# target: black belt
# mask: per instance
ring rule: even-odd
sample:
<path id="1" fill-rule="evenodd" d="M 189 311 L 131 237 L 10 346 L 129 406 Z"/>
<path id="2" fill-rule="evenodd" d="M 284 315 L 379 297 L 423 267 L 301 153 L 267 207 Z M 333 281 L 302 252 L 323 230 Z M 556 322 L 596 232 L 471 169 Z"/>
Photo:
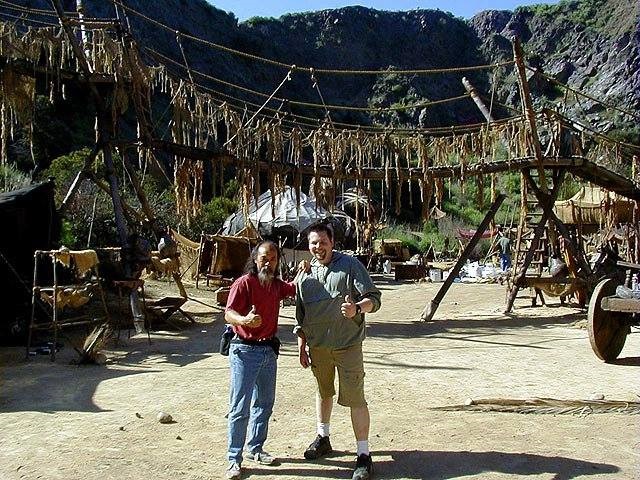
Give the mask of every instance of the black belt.
<path id="1" fill-rule="evenodd" d="M 279 354 L 281 341 L 276 336 L 268 338 L 252 340 L 253 339 L 246 339 L 236 336 L 231 341 L 231 343 L 236 344 L 241 344 L 253 346 L 267 346 L 271 347 L 276 355 L 277 357 Z"/>

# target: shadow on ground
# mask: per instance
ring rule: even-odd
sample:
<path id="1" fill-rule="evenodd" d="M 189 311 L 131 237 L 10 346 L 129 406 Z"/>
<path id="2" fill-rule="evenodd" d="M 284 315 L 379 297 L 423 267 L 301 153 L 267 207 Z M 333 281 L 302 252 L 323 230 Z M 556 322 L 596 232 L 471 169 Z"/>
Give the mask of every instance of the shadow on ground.
<path id="1" fill-rule="evenodd" d="M 70 343 L 78 343 L 70 336 L 59 340 L 64 346 L 58 353 L 56 361 L 52 362 L 48 356 L 35 356 L 25 361 L 25 347 L 4 348 L 0 350 L 0 412 L 38 411 L 45 413 L 53 413 L 62 411 L 95 412 L 106 411 L 96 405 L 93 400 L 97 386 L 102 382 L 125 376 L 147 374 L 164 370 L 164 363 L 182 367 L 204 359 L 217 352 L 220 336 L 224 327 L 222 322 L 214 320 L 207 323 L 183 324 L 179 331 L 164 330 L 151 332 L 151 342 L 145 333 L 129 337 L 127 329 L 121 332 L 117 345 L 114 338 L 109 339 L 106 345 L 110 352 L 108 365 L 73 365 L 79 358 Z"/>
<path id="2" fill-rule="evenodd" d="M 523 476 L 552 474 L 554 480 L 567 480 L 583 476 L 619 473 L 619 467 L 610 464 L 589 462 L 565 457 L 491 451 L 481 452 L 455 451 L 373 451 L 375 479 L 443 479 L 458 478 L 474 475 L 490 474 L 496 472 L 506 474 Z M 312 478 L 350 478 L 355 460 L 336 458 L 341 452 L 334 452 L 333 456 L 318 461 L 324 468 L 319 468 L 305 459 L 286 459 L 276 468 L 247 466 L 244 478 L 264 476 L 290 476 Z"/>

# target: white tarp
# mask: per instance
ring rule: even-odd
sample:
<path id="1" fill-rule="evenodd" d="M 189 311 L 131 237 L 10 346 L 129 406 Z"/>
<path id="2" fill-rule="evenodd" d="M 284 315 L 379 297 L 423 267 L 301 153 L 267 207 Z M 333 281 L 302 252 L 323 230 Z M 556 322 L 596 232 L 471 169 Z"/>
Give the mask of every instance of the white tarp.
<path id="1" fill-rule="evenodd" d="M 249 219 L 259 233 L 264 236 L 273 235 L 275 229 L 288 229 L 297 232 L 303 231 L 311 225 L 316 222 L 329 217 L 337 217 L 344 221 L 345 213 L 338 211 L 330 212 L 317 205 L 316 202 L 300 191 L 300 203 L 298 209 L 296 199 L 296 191 L 288 185 L 283 192 L 275 197 L 272 209 L 272 199 L 270 189 L 259 196 L 256 204 L 255 198 L 249 208 Z M 222 231 L 223 235 L 233 235 L 245 227 L 242 211 L 238 211 L 225 220 Z"/>

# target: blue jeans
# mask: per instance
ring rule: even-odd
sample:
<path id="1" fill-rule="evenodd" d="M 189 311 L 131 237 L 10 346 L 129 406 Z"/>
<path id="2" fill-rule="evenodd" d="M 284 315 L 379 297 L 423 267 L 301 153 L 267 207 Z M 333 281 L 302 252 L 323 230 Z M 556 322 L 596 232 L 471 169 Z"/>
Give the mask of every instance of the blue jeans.
<path id="1" fill-rule="evenodd" d="M 502 253 L 504 254 L 500 254 L 500 262 L 502 271 L 507 271 L 511 266 L 511 259 L 510 254 L 506 254 Z"/>
<path id="2" fill-rule="evenodd" d="M 267 345 L 248 345 L 232 343 L 229 354 L 230 372 L 230 409 L 228 417 L 228 458 L 230 462 L 242 463 L 242 452 L 248 432 L 247 450 L 252 453 L 262 451 L 263 445 L 266 440 L 268 431 L 268 423 L 272 412 L 275 399 L 277 364 L 277 358 L 271 346 Z M 247 433 L 250 419 L 251 424 Z"/>

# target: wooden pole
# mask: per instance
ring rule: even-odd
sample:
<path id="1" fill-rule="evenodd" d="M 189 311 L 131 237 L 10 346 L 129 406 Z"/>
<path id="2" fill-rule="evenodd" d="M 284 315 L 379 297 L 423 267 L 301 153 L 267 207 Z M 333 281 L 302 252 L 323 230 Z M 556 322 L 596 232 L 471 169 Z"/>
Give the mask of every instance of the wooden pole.
<path id="1" fill-rule="evenodd" d="M 470 255 L 506 197 L 504 194 L 498 194 L 495 200 L 472 238 L 462 253 L 438 292 L 428 305 L 423 310 L 421 316 L 421 320 L 426 321 L 431 321 L 440 303 L 460 271 L 467 259 Z"/>
<path id="2" fill-rule="evenodd" d="M 535 112 L 532 105 L 530 91 L 527 81 L 522 49 L 519 39 L 516 37 L 512 37 L 514 59 L 518 76 L 521 100 L 524 112 L 529 125 L 535 157 L 538 163 L 539 180 L 541 189 L 544 193 L 548 193 L 547 183 L 543 163 L 544 159 L 537 130 Z"/>
<path id="3" fill-rule="evenodd" d="M 135 209 L 127 204 L 124 200 L 121 199 L 121 202 L 126 214 L 128 215 L 130 219 L 135 219 L 139 222 L 145 222 L 145 217 Z M 86 178 L 94 182 L 95 185 L 105 193 L 110 196 L 110 188 L 108 184 L 101 180 L 97 178 L 93 172 L 85 172 Z"/>
<path id="4" fill-rule="evenodd" d="M 122 249 L 129 247 L 129 233 L 125 219 L 123 205 L 119 193 L 119 187 L 113 163 L 111 141 L 113 137 L 111 129 L 111 113 L 96 86 L 93 82 L 87 81 L 94 102 L 96 106 L 96 122 L 97 144 L 103 151 L 103 159 L 107 172 L 106 176 L 109 186 L 109 190 L 113 204 L 116 228 Z M 74 36 L 59 0 L 52 0 L 52 3 L 78 62 L 86 77 L 90 80 L 92 71 L 84 52 Z M 139 334 L 143 330 L 144 324 L 144 312 L 141 310 L 137 290 L 133 288 L 130 294 L 130 304 L 136 330 Z M 124 262 L 124 274 L 130 279 L 132 275 L 131 266 L 128 262 Z"/>
<path id="5" fill-rule="evenodd" d="M 87 79 L 90 79 L 92 71 L 84 52 L 74 36 L 74 35 L 67 18 L 65 15 L 64 10 L 59 0 L 50 0 L 59 18 L 60 24 L 64 31 L 81 68 Z M 104 108 L 104 103 L 93 82 L 89 81 L 87 83 L 94 100 L 98 107 Z"/>
<path id="6" fill-rule="evenodd" d="M 489 110 L 484 103 L 478 94 L 476 89 L 466 77 L 462 77 L 462 83 L 465 88 L 470 95 L 472 99 L 483 115 L 488 122 L 493 122 L 494 120 Z"/>
<path id="7" fill-rule="evenodd" d="M 66 212 L 71 202 L 75 196 L 83 180 L 87 177 L 87 173 L 94 162 L 100 149 L 97 142 L 90 153 L 85 160 L 83 167 L 77 174 L 64 199 L 58 211 L 59 215 L 63 216 Z"/>

